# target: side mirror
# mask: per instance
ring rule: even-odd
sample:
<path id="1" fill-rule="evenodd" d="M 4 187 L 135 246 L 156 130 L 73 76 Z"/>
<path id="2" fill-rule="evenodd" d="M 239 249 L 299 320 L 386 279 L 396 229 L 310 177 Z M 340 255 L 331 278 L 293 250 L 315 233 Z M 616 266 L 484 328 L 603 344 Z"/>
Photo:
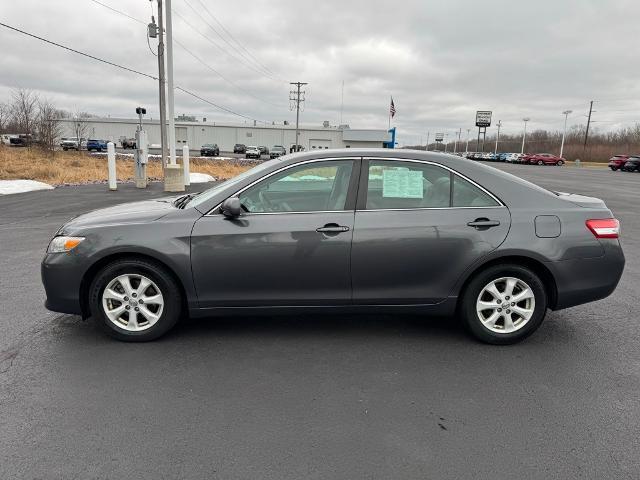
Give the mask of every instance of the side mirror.
<path id="1" fill-rule="evenodd" d="M 240 216 L 242 212 L 241 203 L 238 197 L 229 197 L 222 203 L 221 208 L 221 212 L 225 217 L 230 218 L 235 218 Z"/>

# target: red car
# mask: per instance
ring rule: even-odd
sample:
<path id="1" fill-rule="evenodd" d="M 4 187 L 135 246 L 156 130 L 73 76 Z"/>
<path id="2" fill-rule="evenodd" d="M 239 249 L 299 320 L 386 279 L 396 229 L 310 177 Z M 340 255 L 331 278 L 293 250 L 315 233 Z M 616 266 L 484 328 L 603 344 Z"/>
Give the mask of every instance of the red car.
<path id="1" fill-rule="evenodd" d="M 630 157 L 630 155 L 616 155 L 610 159 L 608 164 L 609 168 L 613 171 L 621 170 L 622 172 L 622 169 Z"/>
<path id="2" fill-rule="evenodd" d="M 524 153 L 520 158 L 519 163 L 524 164 L 529 164 L 529 160 L 535 155 L 530 153 Z"/>
<path id="3" fill-rule="evenodd" d="M 566 161 L 565 159 L 551 154 L 546 153 L 537 154 L 533 155 L 529 158 L 527 163 L 531 164 L 544 165 L 555 165 L 562 166 Z"/>

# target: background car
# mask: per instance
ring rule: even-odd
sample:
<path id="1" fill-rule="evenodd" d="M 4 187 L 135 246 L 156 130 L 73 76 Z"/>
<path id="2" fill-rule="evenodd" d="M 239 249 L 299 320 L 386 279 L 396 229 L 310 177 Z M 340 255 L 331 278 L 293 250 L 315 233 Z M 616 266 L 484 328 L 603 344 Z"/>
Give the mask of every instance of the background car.
<path id="1" fill-rule="evenodd" d="M 260 150 L 261 155 L 268 155 L 269 153 L 269 149 L 265 146 L 258 146 L 259 152 Z"/>
<path id="2" fill-rule="evenodd" d="M 87 151 L 93 151 L 102 152 L 103 150 L 107 150 L 107 143 L 105 140 L 95 139 L 89 139 L 88 141 L 87 139 L 86 147 Z"/>
<path id="3" fill-rule="evenodd" d="M 531 155 L 528 159 L 528 164 L 547 165 L 555 165 L 560 166 L 567 162 L 565 159 L 551 154 L 545 153 Z"/>
<path id="4" fill-rule="evenodd" d="M 608 165 L 609 168 L 613 171 L 621 170 L 622 171 L 625 164 L 628 160 L 630 157 L 630 155 L 616 155 L 610 159 Z"/>
<path id="5" fill-rule="evenodd" d="M 245 156 L 247 159 L 251 158 L 260 159 L 261 157 L 261 153 L 257 146 L 248 146 L 247 148 L 246 146 Z"/>
<path id="6" fill-rule="evenodd" d="M 247 147 L 243 144 L 235 144 L 233 149 L 233 153 L 242 154 L 244 154 L 246 151 Z"/>
<path id="7" fill-rule="evenodd" d="M 270 150 L 270 151 L 269 155 L 271 159 L 279 157 L 283 155 L 286 155 L 286 150 L 283 146 L 279 145 L 274 145 Z"/>
<path id="8" fill-rule="evenodd" d="M 65 151 L 70 150 L 74 150 L 79 151 L 81 147 L 81 143 L 83 139 L 79 141 L 77 137 L 71 137 L 63 140 L 60 144 L 61 148 Z"/>
<path id="9" fill-rule="evenodd" d="M 623 171 L 630 172 L 639 172 L 640 170 L 640 156 L 630 156 L 628 160 L 625 163 L 622 169 Z"/>
<path id="10" fill-rule="evenodd" d="M 119 140 L 123 149 L 136 149 L 136 139 L 134 138 L 128 138 L 124 137 Z"/>
<path id="11" fill-rule="evenodd" d="M 505 157 L 505 162 L 512 163 L 519 163 L 520 155 L 521 154 L 515 153 L 507 153 Z"/>
<path id="12" fill-rule="evenodd" d="M 298 147 L 296 151 L 296 146 L 295 144 L 292 144 L 289 149 L 289 152 L 292 153 L 296 152 L 301 152 L 305 150 L 304 146 L 300 145 L 297 146 Z"/>
<path id="13" fill-rule="evenodd" d="M 205 144 L 201 147 L 200 151 L 200 155 L 203 156 L 219 156 L 220 154 L 219 148 L 217 144 Z"/>

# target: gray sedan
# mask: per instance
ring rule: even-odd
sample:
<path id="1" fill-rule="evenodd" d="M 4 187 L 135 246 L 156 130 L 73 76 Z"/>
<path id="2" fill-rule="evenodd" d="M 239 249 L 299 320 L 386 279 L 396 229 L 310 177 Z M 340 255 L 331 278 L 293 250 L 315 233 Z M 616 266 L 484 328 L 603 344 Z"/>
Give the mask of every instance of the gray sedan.
<path id="1" fill-rule="evenodd" d="M 624 268 L 624 258 L 618 238 L 619 224 L 601 199 L 550 191 L 493 168 L 451 155 L 387 149 L 347 149 L 289 155 L 264 163 L 202 193 L 119 205 L 81 215 L 62 226 L 50 243 L 41 268 L 47 296 L 46 305 L 51 310 L 94 318 L 108 333 L 121 340 L 143 341 L 157 338 L 172 328 L 181 317 L 238 313 L 345 312 L 404 312 L 458 317 L 478 340 L 496 344 L 516 343 L 534 332 L 541 324 L 548 309 L 557 310 L 608 297 L 614 291 Z"/>

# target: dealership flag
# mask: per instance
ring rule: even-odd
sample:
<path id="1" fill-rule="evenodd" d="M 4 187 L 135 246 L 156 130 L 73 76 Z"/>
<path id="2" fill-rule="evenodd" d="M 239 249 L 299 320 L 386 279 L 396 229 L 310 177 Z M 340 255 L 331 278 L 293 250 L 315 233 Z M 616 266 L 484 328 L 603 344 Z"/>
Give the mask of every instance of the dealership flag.
<path id="1" fill-rule="evenodd" d="M 396 111 L 393 99 L 391 96 L 390 109 L 390 116 L 392 119 L 395 115 Z"/>

